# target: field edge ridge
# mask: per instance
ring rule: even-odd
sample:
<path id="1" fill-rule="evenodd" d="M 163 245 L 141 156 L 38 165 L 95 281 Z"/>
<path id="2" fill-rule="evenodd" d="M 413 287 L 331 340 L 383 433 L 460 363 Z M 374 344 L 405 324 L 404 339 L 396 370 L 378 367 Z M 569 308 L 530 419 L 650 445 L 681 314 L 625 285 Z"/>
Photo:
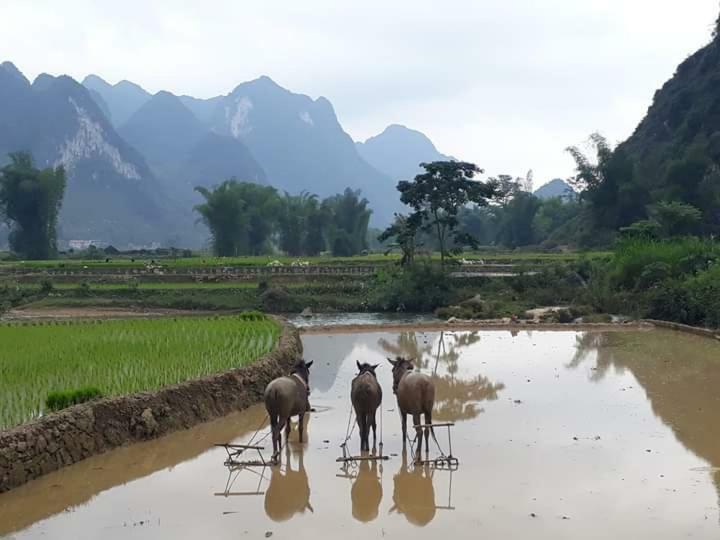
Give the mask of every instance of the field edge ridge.
<path id="1" fill-rule="evenodd" d="M 286 373 L 295 361 L 302 356 L 303 349 L 299 330 L 283 318 L 272 317 L 283 327 L 276 348 L 250 365 L 188 381 L 160 389 L 104 399 L 74 406 L 31 422 L 0 432 L 0 493 L 8 491 L 43 475 L 112 449 L 136 442 L 152 439 L 242 410 L 261 400 L 265 386 L 274 378 Z"/>

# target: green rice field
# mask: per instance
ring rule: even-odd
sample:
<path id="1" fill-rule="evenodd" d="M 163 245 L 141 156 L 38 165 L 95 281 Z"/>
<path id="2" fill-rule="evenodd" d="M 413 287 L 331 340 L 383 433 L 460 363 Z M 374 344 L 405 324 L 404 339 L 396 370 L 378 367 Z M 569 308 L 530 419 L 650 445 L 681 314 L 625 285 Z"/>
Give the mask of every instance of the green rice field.
<path id="1" fill-rule="evenodd" d="M 119 395 L 157 388 L 246 365 L 274 348 L 282 328 L 277 322 L 261 315 L 244 314 L 239 316 L 225 317 L 127 320 L 84 322 L 46 322 L 0 325 L 0 430 L 26 422 L 44 414 L 44 403 L 49 393 L 95 386 L 106 396 Z"/>

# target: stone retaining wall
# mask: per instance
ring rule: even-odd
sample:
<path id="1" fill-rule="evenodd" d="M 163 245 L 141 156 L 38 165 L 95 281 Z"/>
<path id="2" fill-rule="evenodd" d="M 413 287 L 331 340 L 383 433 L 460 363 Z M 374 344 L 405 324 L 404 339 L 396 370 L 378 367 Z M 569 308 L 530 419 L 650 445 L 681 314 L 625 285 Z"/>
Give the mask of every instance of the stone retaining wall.
<path id="1" fill-rule="evenodd" d="M 261 400 L 266 384 L 274 378 L 286 374 L 296 359 L 302 356 L 302 344 L 297 329 L 283 321 L 283 330 L 276 349 L 249 366 L 187 382 L 156 391 L 100 400 L 75 406 L 46 416 L 36 421 L 0 433 L 0 492 L 4 492 L 50 472 L 114 448 L 135 442 L 154 438 L 241 410 Z"/>

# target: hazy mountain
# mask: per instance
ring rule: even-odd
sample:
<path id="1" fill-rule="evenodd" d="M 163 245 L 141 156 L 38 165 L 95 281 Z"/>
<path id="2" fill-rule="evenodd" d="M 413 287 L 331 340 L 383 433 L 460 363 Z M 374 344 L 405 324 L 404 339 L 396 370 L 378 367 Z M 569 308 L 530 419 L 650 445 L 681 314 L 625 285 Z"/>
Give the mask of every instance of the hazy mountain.
<path id="1" fill-rule="evenodd" d="M 534 193 L 535 196 L 541 199 L 547 199 L 560 197 L 572 199 L 576 197 L 576 193 L 568 183 L 562 179 L 556 178 L 538 188 Z"/>
<path id="2" fill-rule="evenodd" d="M 258 183 L 266 183 L 265 173 L 242 142 L 234 138 L 213 133 L 173 94 L 164 91 L 156 94 L 137 111 L 119 130 L 124 139 L 144 155 L 153 170 L 179 202 L 189 208 L 199 199 L 194 193 L 195 186 L 213 186 L 229 178 Z"/>
<path id="3" fill-rule="evenodd" d="M 124 80 L 112 85 L 111 85 L 97 75 L 88 75 L 82 82 L 83 86 L 95 92 L 101 97 L 110 113 L 110 120 L 115 127 L 121 126 L 145 103 L 150 100 L 151 95 L 137 84 Z"/>
<path id="4" fill-rule="evenodd" d="M 179 97 L 180 101 L 192 112 L 199 121 L 206 125 L 210 124 L 213 118 L 215 111 L 220 103 L 224 100 L 223 96 L 219 96 L 207 99 L 201 99 L 190 96 L 184 95 Z"/>
<path id="5" fill-rule="evenodd" d="M 64 165 L 68 175 L 68 184 L 60 219 L 60 236 L 66 239 L 97 239 L 122 244 L 162 240 L 158 232 L 168 228 L 168 211 L 164 206 L 158 183 L 141 155 L 126 143 L 115 131 L 86 88 L 67 76 L 53 77 L 46 74 L 40 75 L 31 85 L 11 63 L 0 65 L 0 160 L 6 161 L 8 152 L 22 150 L 31 151 L 37 165 L 43 167 Z"/>
<path id="6" fill-rule="evenodd" d="M 261 184 L 267 184 L 266 173 L 246 146 L 240 141 L 231 137 L 225 136 L 210 132 L 205 135 L 196 145 L 192 147 L 182 162 L 179 175 L 186 185 L 210 187 L 230 178 Z"/>
<path id="7" fill-rule="evenodd" d="M 392 181 L 361 158 L 351 138 L 343 130 L 329 101 L 322 97 L 314 100 L 305 95 L 295 94 L 281 87 L 267 77 L 241 84 L 220 102 L 212 120 L 212 127 L 217 133 L 233 137 L 245 143 L 267 174 L 269 184 L 296 194 L 304 189 L 324 197 L 341 192 L 347 187 L 360 190 L 368 199 L 374 212 L 373 222 L 383 224 L 389 222 L 393 211 L 399 207 L 399 198 Z"/>
<path id="8" fill-rule="evenodd" d="M 170 93 L 161 91 L 146 102 L 123 124 L 117 130 L 123 138 L 146 157 L 150 165 L 158 172 L 171 168 L 179 161 L 180 156 L 184 156 L 205 136 L 208 131 L 189 109 L 185 107 L 179 98 Z"/>
<path id="9" fill-rule="evenodd" d="M 394 187 L 401 180 L 411 180 L 424 169 L 418 165 L 423 162 L 442 161 L 452 160 L 453 158 L 440 153 L 429 138 L 421 132 L 413 130 L 401 125 L 394 124 L 387 127 L 382 133 L 368 139 L 363 143 L 357 141 L 356 146 L 361 156 L 376 169 L 392 179 Z"/>

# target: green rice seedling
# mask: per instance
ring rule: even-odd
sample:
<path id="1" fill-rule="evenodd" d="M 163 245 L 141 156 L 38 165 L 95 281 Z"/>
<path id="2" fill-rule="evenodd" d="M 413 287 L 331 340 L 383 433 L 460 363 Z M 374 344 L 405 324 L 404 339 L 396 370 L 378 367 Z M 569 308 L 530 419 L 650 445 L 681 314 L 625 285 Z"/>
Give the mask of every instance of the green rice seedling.
<path id="1" fill-rule="evenodd" d="M 47 397 L 45 403 L 47 409 L 51 411 L 56 411 L 78 404 L 87 402 L 102 397 L 102 393 L 97 387 L 85 387 L 76 390 L 56 391 L 50 392 Z"/>
<path id="2" fill-rule="evenodd" d="M 264 316 L 215 317 L 164 319 L 111 320 L 95 324 L 80 322 L 58 325 L 38 325 L 26 324 L 0 325 L 0 409 L 0 429 L 17 425 L 37 417 L 49 409 L 45 401 L 49 393 L 61 389 L 95 387 L 106 397 L 154 389 L 247 365 L 274 348 L 282 328 L 277 322 Z"/>

